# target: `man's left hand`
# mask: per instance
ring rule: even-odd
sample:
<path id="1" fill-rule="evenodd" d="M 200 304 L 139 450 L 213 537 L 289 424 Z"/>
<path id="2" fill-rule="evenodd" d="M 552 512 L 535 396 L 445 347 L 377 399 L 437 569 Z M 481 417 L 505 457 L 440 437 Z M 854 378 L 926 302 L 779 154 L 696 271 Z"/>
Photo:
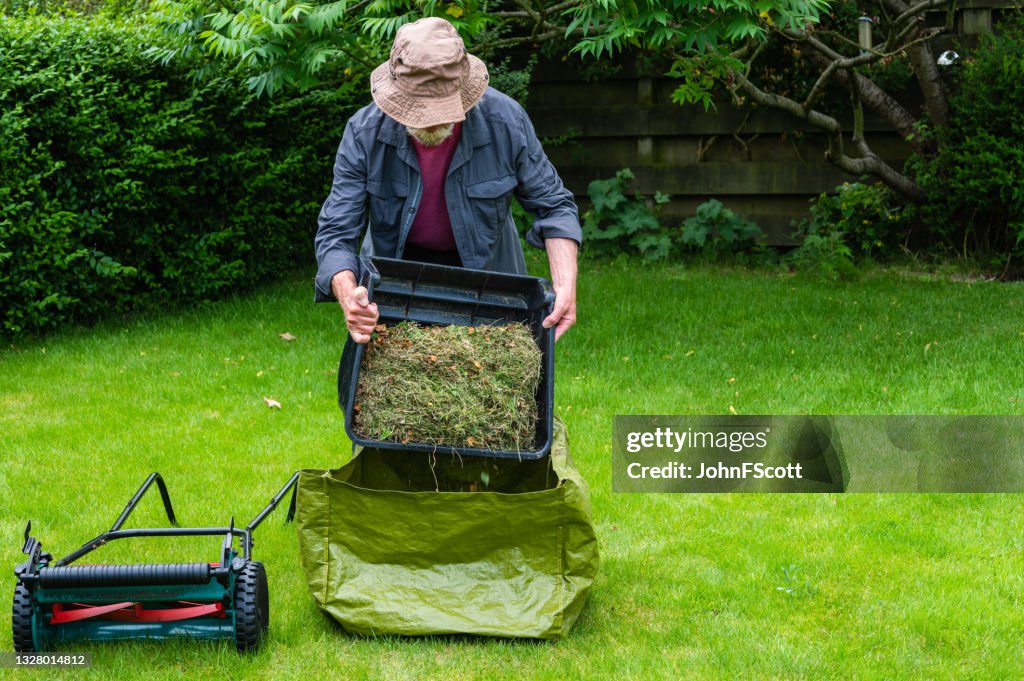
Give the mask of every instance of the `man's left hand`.
<path id="1" fill-rule="evenodd" d="M 575 282 L 570 286 L 565 286 L 560 289 L 556 287 L 555 291 L 556 297 L 551 314 L 543 320 L 542 324 L 545 329 L 555 325 L 555 341 L 576 322 L 576 301 Z"/>
<path id="2" fill-rule="evenodd" d="M 545 240 L 545 247 L 548 255 L 554 291 L 556 296 L 552 313 L 541 322 L 544 328 L 555 327 L 555 338 L 556 342 L 576 321 L 576 289 L 578 244 L 574 240 L 565 238 L 550 238 Z"/>

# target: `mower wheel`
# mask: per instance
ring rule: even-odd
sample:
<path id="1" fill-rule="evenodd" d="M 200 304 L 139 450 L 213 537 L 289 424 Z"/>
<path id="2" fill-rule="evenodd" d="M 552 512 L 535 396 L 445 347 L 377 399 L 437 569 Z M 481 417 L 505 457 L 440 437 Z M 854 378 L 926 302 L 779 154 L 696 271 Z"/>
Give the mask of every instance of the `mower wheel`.
<path id="1" fill-rule="evenodd" d="M 238 652 L 256 651 L 260 647 L 269 625 L 269 603 L 268 586 L 265 568 L 261 562 L 249 560 L 238 574 L 235 585 L 234 603 L 235 609 L 235 638 Z"/>
<path id="2" fill-rule="evenodd" d="M 25 653 L 37 652 L 33 640 L 32 624 L 33 610 L 30 593 L 26 586 L 19 581 L 14 590 L 12 614 L 12 633 L 14 652 Z"/>

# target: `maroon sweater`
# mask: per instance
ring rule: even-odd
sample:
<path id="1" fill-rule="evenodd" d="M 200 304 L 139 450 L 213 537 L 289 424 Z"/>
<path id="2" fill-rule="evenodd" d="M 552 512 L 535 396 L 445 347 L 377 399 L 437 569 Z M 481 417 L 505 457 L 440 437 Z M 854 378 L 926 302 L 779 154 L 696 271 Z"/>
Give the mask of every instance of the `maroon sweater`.
<path id="1" fill-rule="evenodd" d="M 427 146 L 412 137 L 422 177 L 422 193 L 416 215 L 411 227 L 407 241 L 422 248 L 437 251 L 452 251 L 456 249 L 444 189 L 445 181 L 451 161 L 459 141 L 461 130 L 461 123 L 456 123 L 452 133 L 444 142 L 435 146 Z"/>

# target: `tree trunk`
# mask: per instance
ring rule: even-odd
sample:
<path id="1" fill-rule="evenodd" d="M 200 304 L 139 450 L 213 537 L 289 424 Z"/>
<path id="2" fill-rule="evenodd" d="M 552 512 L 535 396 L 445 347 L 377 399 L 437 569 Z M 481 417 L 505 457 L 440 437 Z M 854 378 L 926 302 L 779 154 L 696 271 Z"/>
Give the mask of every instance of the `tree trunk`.
<path id="1" fill-rule="evenodd" d="M 926 111 L 933 125 L 940 127 L 948 124 L 950 112 L 947 94 L 943 85 L 934 54 L 929 44 L 925 42 L 908 48 L 907 53 L 913 65 L 915 76 L 925 100 Z M 910 10 L 912 6 L 921 4 L 926 0 L 919 0 L 915 3 L 908 3 L 901 0 L 881 0 L 883 6 L 890 11 L 900 15 Z M 920 29 L 916 29 L 907 35 L 906 40 L 912 41 L 920 36 Z M 908 20 L 920 23 L 924 15 L 918 15 Z M 893 28 L 899 31 L 899 26 Z"/>
<path id="2" fill-rule="evenodd" d="M 940 127 L 948 126 L 950 111 L 947 94 L 943 85 L 935 58 L 930 46 L 926 44 L 920 44 L 909 49 L 908 52 L 914 68 L 915 74 L 925 100 L 926 109 L 933 126 Z"/>

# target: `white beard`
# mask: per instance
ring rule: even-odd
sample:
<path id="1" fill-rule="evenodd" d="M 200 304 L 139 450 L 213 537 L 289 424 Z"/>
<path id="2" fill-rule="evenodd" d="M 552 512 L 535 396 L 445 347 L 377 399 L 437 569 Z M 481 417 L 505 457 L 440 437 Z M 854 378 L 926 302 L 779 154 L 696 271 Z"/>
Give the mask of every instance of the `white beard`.
<path id="1" fill-rule="evenodd" d="M 421 128 L 406 127 L 408 134 L 412 136 L 426 146 L 437 146 L 446 140 L 453 134 L 454 128 L 454 122 L 432 132 L 426 130 Z"/>

